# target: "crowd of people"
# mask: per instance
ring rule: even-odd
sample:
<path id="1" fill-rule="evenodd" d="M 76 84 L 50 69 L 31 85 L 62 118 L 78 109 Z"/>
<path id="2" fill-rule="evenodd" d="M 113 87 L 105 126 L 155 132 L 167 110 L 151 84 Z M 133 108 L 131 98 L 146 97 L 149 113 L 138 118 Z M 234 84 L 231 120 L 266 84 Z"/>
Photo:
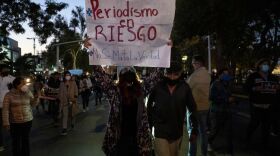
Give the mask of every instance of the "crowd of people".
<path id="1" fill-rule="evenodd" d="M 23 77 L 14 77 L 9 74 L 9 68 L 1 65 L 0 88 L 0 104 L 1 126 L 11 132 L 13 156 L 30 156 L 29 141 L 29 135 L 32 125 L 34 107 L 38 114 L 41 110 L 51 116 L 55 127 L 61 127 L 61 135 L 67 135 L 68 130 L 74 128 L 76 116 L 79 112 L 78 97 L 81 96 L 81 113 L 89 110 L 91 93 L 95 92 L 95 105 L 102 105 L 102 97 L 106 96 L 110 105 L 109 117 L 102 148 L 105 154 L 109 156 L 178 156 L 183 138 L 184 125 L 187 125 L 187 131 L 189 135 L 189 145 L 188 156 L 197 156 L 197 144 L 200 140 L 202 156 L 207 156 L 209 151 L 215 150 L 215 139 L 222 129 L 226 134 L 226 139 L 225 151 L 227 155 L 233 155 L 233 129 L 232 125 L 233 107 L 235 100 L 232 95 L 233 77 L 230 69 L 224 68 L 218 71 L 216 79 L 212 79 L 205 67 L 205 62 L 203 56 L 195 56 L 191 59 L 194 72 L 185 80 L 183 76 L 183 69 L 179 61 L 171 61 L 170 68 L 162 69 L 156 69 L 148 73 L 140 79 L 134 67 L 120 67 L 117 74 L 117 80 L 111 75 L 107 73 L 100 66 L 95 66 L 92 75 L 83 74 L 79 76 L 73 75 L 68 71 L 61 73 L 55 72 L 46 78 L 38 74 L 32 85 L 27 83 Z M 265 149 L 269 144 L 269 134 L 279 135 L 279 106 L 277 102 L 280 92 L 279 78 L 271 74 L 270 60 L 262 59 L 256 64 L 256 72 L 249 76 L 244 87 L 248 93 L 249 97 L 251 112 L 250 122 L 247 130 L 248 146 L 255 130 L 261 123 L 262 127 L 262 142 Z M 4 151 L 2 127 L 0 128 L 0 151 Z"/>
<path id="2" fill-rule="evenodd" d="M 98 104 L 102 104 L 101 97 L 102 99 L 102 92 L 99 80 L 96 76 L 89 76 L 84 73 L 80 76 L 72 75 L 68 70 L 63 73 L 54 72 L 49 77 L 45 77 L 42 75 L 37 75 L 33 82 L 28 82 L 26 78 L 19 76 L 15 77 L 10 75 L 10 71 L 9 67 L 5 65 L 0 65 L 0 112 L 1 118 L 0 122 L 1 126 L 0 131 L 0 152 L 5 150 L 4 147 L 3 128 L 9 131 L 11 135 L 13 156 L 30 156 L 29 139 L 29 134 L 32 126 L 33 116 L 33 112 L 40 115 L 41 113 L 49 115 L 53 120 L 54 127 L 61 127 L 62 129 L 60 133 L 62 135 L 67 135 L 68 130 L 74 128 L 75 122 L 75 116 L 80 112 L 85 112 L 89 110 L 89 97 L 94 91 L 97 96 Z M 79 94 L 81 97 L 82 109 L 78 104 L 78 98 Z"/>

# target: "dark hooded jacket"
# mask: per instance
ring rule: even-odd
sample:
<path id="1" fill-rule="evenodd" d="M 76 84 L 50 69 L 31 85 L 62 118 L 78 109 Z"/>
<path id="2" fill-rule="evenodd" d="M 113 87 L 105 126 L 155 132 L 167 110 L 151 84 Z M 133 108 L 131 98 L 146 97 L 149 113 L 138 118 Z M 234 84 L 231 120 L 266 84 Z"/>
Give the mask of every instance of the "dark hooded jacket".
<path id="1" fill-rule="evenodd" d="M 173 93 L 171 94 L 165 81 L 159 82 L 152 90 L 151 94 L 149 95 L 148 106 L 148 114 L 150 127 L 154 127 L 154 133 L 155 137 L 160 138 L 164 138 L 170 140 L 176 140 L 183 136 L 183 129 L 184 121 L 187 108 L 190 113 L 190 121 L 193 131 L 193 133 L 197 133 L 197 121 L 195 116 L 196 112 L 196 104 L 192 95 L 189 85 L 182 80 L 177 84 Z"/>

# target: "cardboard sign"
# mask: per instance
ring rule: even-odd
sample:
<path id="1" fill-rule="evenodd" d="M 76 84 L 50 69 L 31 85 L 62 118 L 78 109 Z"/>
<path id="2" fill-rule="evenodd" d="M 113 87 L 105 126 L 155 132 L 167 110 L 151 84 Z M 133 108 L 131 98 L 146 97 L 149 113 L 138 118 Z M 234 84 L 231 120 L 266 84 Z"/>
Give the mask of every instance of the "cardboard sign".
<path id="1" fill-rule="evenodd" d="M 169 39 L 171 34 L 175 12 L 175 1 L 169 0 L 86 0 L 86 11 L 87 33 L 90 38 L 89 57 L 89 61 L 91 65 L 107 65 L 130 66 L 162 67 L 169 67 L 170 64 L 171 46 L 167 44 L 171 41 Z"/>

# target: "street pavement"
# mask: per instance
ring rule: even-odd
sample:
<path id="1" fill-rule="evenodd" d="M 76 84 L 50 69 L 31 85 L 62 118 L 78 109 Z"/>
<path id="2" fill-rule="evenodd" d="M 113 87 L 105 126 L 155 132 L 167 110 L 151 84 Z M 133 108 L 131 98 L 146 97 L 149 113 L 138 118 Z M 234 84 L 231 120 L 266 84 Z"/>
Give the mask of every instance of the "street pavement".
<path id="1" fill-rule="evenodd" d="M 57 128 L 53 126 L 51 118 L 41 111 L 40 114 L 34 110 L 34 118 L 30 139 L 31 138 L 30 146 L 31 144 L 31 156 L 105 156 L 101 149 L 102 141 L 104 136 L 109 109 L 109 105 L 107 101 L 103 99 L 103 104 L 95 106 L 95 103 L 91 95 L 90 102 L 90 110 L 87 112 L 82 112 L 78 114 L 76 123 L 74 129 L 69 131 L 67 136 L 60 136 L 61 128 Z M 247 141 L 245 135 L 247 125 L 249 121 L 248 108 L 248 103 L 240 101 L 235 108 L 233 127 L 233 133 L 234 156 L 259 156 L 263 155 L 268 156 L 280 156 L 279 150 L 280 146 L 279 137 L 271 137 L 271 146 L 269 150 L 263 151 L 260 145 L 259 130 L 257 131 L 250 147 L 246 146 Z M 208 153 L 211 156 L 224 156 L 225 140 L 224 132 L 221 132 L 214 144 L 215 152 Z M 5 138 L 6 150 L 0 154 L 0 156 L 11 156 L 11 140 L 8 133 L 6 131 Z M 180 156 L 186 156 L 188 148 L 188 137 L 185 129 L 184 133 Z M 201 155 L 199 148 L 197 156 Z"/>

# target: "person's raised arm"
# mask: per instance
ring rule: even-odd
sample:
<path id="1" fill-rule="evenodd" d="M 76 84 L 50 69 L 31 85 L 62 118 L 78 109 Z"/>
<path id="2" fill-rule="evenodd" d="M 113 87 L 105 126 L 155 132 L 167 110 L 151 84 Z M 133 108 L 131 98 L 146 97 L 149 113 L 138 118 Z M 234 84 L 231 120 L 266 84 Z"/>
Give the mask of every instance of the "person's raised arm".
<path id="1" fill-rule="evenodd" d="M 30 105 L 33 107 L 38 105 L 39 103 L 39 98 L 41 95 L 41 93 L 39 91 L 35 93 L 34 92 L 34 96 L 31 91 L 27 91 L 29 92 L 27 93 L 30 99 Z"/>
<path id="2" fill-rule="evenodd" d="M 151 72 L 147 77 L 143 79 L 144 91 L 144 96 L 146 96 L 150 94 L 155 85 L 156 84 L 160 81 L 162 76 L 161 72 L 157 69 L 153 69 L 155 70 Z"/>
<path id="3" fill-rule="evenodd" d="M 95 71 L 98 76 L 97 85 L 99 82 L 99 86 L 101 89 L 107 96 L 109 100 L 109 102 L 110 102 L 112 98 L 113 98 L 116 93 L 117 95 L 117 89 L 116 85 L 113 80 L 109 75 L 102 71 L 98 70 L 96 71 Z"/>

